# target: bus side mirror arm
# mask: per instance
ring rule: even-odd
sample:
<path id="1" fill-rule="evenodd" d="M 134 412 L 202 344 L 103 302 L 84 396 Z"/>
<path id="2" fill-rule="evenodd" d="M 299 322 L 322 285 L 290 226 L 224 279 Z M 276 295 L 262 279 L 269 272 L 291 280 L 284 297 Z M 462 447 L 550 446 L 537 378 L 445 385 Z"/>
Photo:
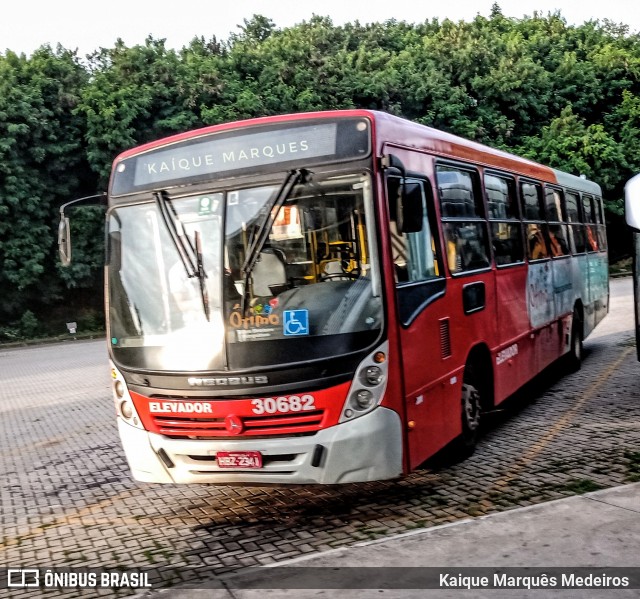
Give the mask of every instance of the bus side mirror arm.
<path id="1" fill-rule="evenodd" d="M 396 155 L 392 154 L 383 154 L 380 159 L 380 167 L 385 170 L 392 168 L 399 171 L 404 182 L 406 175 L 406 170 L 402 162 Z"/>
<path id="2" fill-rule="evenodd" d="M 70 219 L 65 214 L 65 209 L 76 204 L 85 203 L 91 205 L 107 205 L 107 194 L 103 191 L 102 193 L 83 197 L 66 203 L 60 206 L 60 219 L 58 229 L 58 248 L 61 265 L 65 267 L 69 266 L 71 262 L 72 252 L 72 248 L 70 232 Z"/>

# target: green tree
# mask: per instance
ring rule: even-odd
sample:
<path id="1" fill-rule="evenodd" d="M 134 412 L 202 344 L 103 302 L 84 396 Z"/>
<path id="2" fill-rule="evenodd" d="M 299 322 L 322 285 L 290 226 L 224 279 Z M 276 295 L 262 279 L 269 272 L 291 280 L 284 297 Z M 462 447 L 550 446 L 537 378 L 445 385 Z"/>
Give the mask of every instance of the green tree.
<path id="1" fill-rule="evenodd" d="M 417 25 L 391 19 L 383 23 L 334 25 L 329 18 L 317 15 L 293 27 L 281 29 L 265 16 L 255 15 L 225 40 L 196 38 L 178 52 L 167 48 L 164 41 L 148 38 L 144 44 L 128 47 L 120 40 L 111 48 L 98 50 L 85 66 L 72 51 L 43 47 L 28 58 L 9 51 L 0 56 L 0 286 L 0 335 L 15 337 L 43 325 L 43 306 L 89 302 L 101 287 L 102 211 L 76 210 L 73 214 L 74 262 L 70 269 L 60 269 L 55 262 L 56 210 L 61 203 L 106 188 L 113 159 L 121 151 L 164 136 L 201 126 L 260 116 L 327 109 L 365 108 L 382 110 L 526 156 L 576 174 L 584 174 L 603 185 L 612 239 L 618 239 L 623 183 L 640 169 L 640 36 L 626 26 L 605 20 L 569 25 L 559 12 L 516 19 L 505 17 L 498 3 L 493 4 L 488 17 L 478 16 L 471 22 L 429 20 Z"/>
<path id="2" fill-rule="evenodd" d="M 0 289 L 0 320 L 7 322 L 23 313 L 25 306 L 32 306 L 36 312 L 61 296 L 64 290 L 54 269 L 55 215 L 57 206 L 88 184 L 89 177 L 83 150 L 84 120 L 75 113 L 81 90 L 87 81 L 87 74 L 74 53 L 58 47 L 56 51 L 45 45 L 29 58 L 10 52 L 0 56 Z"/>
<path id="3" fill-rule="evenodd" d="M 571 106 L 567 106 L 558 118 L 554 119 L 549 126 L 543 127 L 539 136 L 527 138 L 521 150 L 522 154 L 545 164 L 573 174 L 597 181 L 602 186 L 605 202 L 609 211 L 619 214 L 622 209 L 622 200 L 615 195 L 622 181 L 623 170 L 626 165 L 626 160 L 621 146 L 601 123 L 588 125 L 574 113 Z"/>
<path id="4" fill-rule="evenodd" d="M 605 116 L 605 123 L 608 131 L 612 132 L 618 140 L 626 161 L 620 165 L 623 177 L 625 180 L 640 172 L 640 96 L 626 90 L 622 93 L 622 101 Z"/>
<path id="5" fill-rule="evenodd" d="M 112 162 L 116 155 L 128 148 L 173 133 L 188 129 L 199 123 L 196 114 L 190 107 L 184 91 L 180 57 L 176 51 L 166 49 L 164 40 L 148 38 L 144 44 L 129 48 L 119 39 L 114 49 L 102 49 L 93 56 L 91 62 L 91 79 L 84 89 L 78 111 L 85 118 L 87 130 L 87 157 L 92 169 L 99 175 L 101 187 L 106 187 Z"/>

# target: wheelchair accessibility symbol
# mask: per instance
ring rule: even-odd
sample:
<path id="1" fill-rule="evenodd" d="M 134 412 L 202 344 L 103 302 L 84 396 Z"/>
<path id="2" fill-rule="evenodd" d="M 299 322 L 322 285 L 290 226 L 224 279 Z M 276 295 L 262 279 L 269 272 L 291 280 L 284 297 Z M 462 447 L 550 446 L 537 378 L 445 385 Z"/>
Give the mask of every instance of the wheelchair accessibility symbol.
<path id="1" fill-rule="evenodd" d="M 309 335 L 309 323 L 308 310 L 285 310 L 283 313 L 283 327 L 285 336 L 290 336 Z"/>

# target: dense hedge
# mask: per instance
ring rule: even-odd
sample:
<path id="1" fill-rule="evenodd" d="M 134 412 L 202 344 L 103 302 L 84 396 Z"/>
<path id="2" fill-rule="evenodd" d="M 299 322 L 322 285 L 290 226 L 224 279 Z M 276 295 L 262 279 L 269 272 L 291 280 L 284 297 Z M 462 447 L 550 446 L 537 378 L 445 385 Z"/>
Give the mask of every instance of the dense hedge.
<path id="1" fill-rule="evenodd" d="M 163 40 L 148 38 L 143 46 L 126 47 L 122 42 L 83 58 L 64 48 L 43 47 L 28 57 L 7 50 L 0 58 L 0 340 L 64 329 L 64 320 L 93 319 L 101 303 L 102 224 L 100 214 L 75 212 L 75 260 L 71 270 L 57 266 L 55 243 L 57 208 L 67 200 L 105 188 L 112 159 L 122 150 L 157 137 L 195 127 L 254 116 L 310 110 L 360 107 L 384 110 L 513 152 L 598 181 L 606 193 L 612 257 L 624 254 L 626 237 L 621 220 L 623 183 L 640 169 L 640 36 L 605 20 L 570 27 L 559 13 L 520 19 L 505 18 L 496 4 L 489 19 L 479 16 L 471 23 L 432 20 L 417 25 L 394 21 L 368 25 L 353 23 L 335 27 L 329 18 L 315 17 L 292 28 L 279 29 L 268 19 L 256 15 L 227 40 L 197 38 L 180 51 L 167 48 Z"/>

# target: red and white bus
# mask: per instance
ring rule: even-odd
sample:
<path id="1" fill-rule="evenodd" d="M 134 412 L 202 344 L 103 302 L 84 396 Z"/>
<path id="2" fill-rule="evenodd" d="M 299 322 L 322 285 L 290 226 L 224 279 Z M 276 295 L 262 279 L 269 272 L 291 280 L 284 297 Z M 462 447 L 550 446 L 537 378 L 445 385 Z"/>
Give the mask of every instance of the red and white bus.
<path id="1" fill-rule="evenodd" d="M 170 137 L 123 153 L 115 159 L 108 196 L 106 278 L 108 332 L 115 404 L 121 438 L 134 478 L 147 482 L 244 484 L 339 483 L 392 479 L 408 473 L 455 439 L 469 449 L 476 441 L 482 412 L 493 408 L 560 356 L 578 368 L 584 339 L 608 311 L 608 271 L 601 189 L 596 183 L 387 114 L 362 109 L 276 116 L 214 126 Z"/>

